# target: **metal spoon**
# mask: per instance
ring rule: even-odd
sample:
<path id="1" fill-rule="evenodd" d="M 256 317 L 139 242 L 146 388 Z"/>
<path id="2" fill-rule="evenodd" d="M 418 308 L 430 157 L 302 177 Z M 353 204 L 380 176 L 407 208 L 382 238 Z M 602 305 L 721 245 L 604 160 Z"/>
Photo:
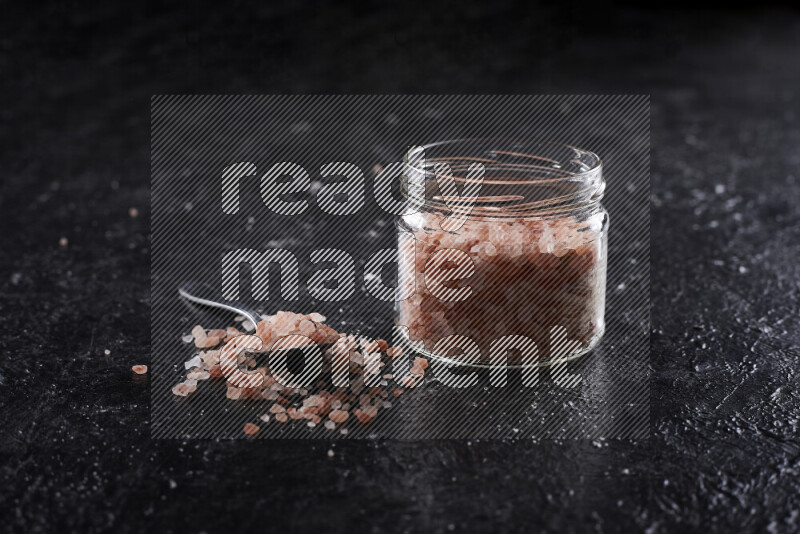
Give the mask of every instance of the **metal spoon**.
<path id="1" fill-rule="evenodd" d="M 205 306 L 221 309 L 243 316 L 252 323 L 255 327 L 261 319 L 261 314 L 254 310 L 225 302 L 216 299 L 216 290 L 211 286 L 207 284 L 191 282 L 186 282 L 178 290 L 180 296 L 191 302 Z M 296 348 L 283 348 L 273 351 L 251 351 L 256 354 L 263 355 L 273 352 L 290 351 L 299 350 Z M 331 347 L 335 343 L 316 344 L 321 351 Z"/>
<path id="2" fill-rule="evenodd" d="M 206 306 L 225 310 L 242 316 L 251 321 L 254 327 L 261 319 L 261 314 L 256 311 L 216 300 L 216 292 L 210 285 L 201 283 L 185 282 L 178 290 L 179 294 L 184 298 L 194 303 Z"/>

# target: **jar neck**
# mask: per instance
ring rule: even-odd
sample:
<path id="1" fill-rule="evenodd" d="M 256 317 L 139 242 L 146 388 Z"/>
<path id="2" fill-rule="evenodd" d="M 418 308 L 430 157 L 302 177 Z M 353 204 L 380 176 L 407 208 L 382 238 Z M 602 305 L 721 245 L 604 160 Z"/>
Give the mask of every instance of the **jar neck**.
<path id="1" fill-rule="evenodd" d="M 593 153 L 566 145 L 528 141 L 515 141 L 484 139 L 447 142 L 420 148 L 409 162 L 407 191 L 420 202 L 419 210 L 428 213 L 455 214 L 471 218 L 493 219 L 546 218 L 588 213 L 599 209 L 605 188 L 600 159 Z"/>

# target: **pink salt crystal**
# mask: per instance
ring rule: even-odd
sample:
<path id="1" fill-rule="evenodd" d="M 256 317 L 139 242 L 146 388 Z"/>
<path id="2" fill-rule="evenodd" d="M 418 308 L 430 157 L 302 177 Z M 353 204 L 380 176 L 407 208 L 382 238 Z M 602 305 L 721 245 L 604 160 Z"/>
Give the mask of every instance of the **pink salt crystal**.
<path id="1" fill-rule="evenodd" d="M 399 347 L 394 347 L 388 348 L 386 352 L 388 356 L 392 357 L 396 357 L 401 355 L 402 353 L 402 347 L 397 346 Z"/>
<path id="2" fill-rule="evenodd" d="M 290 418 L 294 420 L 301 419 L 303 418 L 303 413 L 298 410 L 297 409 L 292 407 L 288 409 L 288 414 Z"/>
<path id="3" fill-rule="evenodd" d="M 329 420 L 324 423 L 325 428 L 329 430 L 334 430 L 336 425 L 335 424 L 333 421 Z"/>
<path id="4" fill-rule="evenodd" d="M 226 392 L 226 397 L 231 400 L 239 400 L 242 396 L 242 390 L 238 388 L 233 387 L 229 387 Z"/>
<path id="5" fill-rule="evenodd" d="M 489 232 L 489 239 L 496 245 L 502 245 L 506 236 L 506 226 L 500 224 L 490 225 Z"/>
<path id="6" fill-rule="evenodd" d="M 260 416 L 259 419 L 264 422 L 269 422 L 270 418 L 271 417 L 267 414 L 264 414 Z"/>
<path id="7" fill-rule="evenodd" d="M 286 411 L 284 407 L 279 404 L 273 404 L 270 409 L 269 412 L 274 414 L 278 414 L 283 413 Z"/>
<path id="8" fill-rule="evenodd" d="M 227 334 L 226 330 L 219 329 L 215 329 L 210 331 L 207 335 L 207 337 L 217 337 L 222 338 L 226 336 Z"/>
<path id="9" fill-rule="evenodd" d="M 322 400 L 319 396 L 315 395 L 314 395 L 307 397 L 303 402 L 303 407 L 314 407 L 319 405 Z"/>
<path id="10" fill-rule="evenodd" d="M 360 423 L 365 424 L 369 423 L 373 418 L 365 411 L 359 408 L 354 408 L 353 413 Z"/>
<path id="11" fill-rule="evenodd" d="M 243 428 L 243 432 L 247 435 L 254 435 L 258 433 L 260 429 L 261 428 L 256 425 L 251 423 L 246 423 Z"/>
<path id="12" fill-rule="evenodd" d="M 415 376 L 422 376 L 424 372 L 422 368 L 419 366 L 415 364 L 411 368 L 409 372 L 410 375 Z"/>
<path id="13" fill-rule="evenodd" d="M 379 409 L 375 406 L 367 406 L 362 408 L 362 410 L 370 419 L 374 419 L 377 415 Z"/>
<path id="14" fill-rule="evenodd" d="M 299 323 L 298 328 L 300 334 L 305 336 L 309 336 L 313 335 L 316 329 L 313 322 L 305 319 Z"/>
<path id="15" fill-rule="evenodd" d="M 137 374 L 142 375 L 142 374 L 146 374 L 149 368 L 145 365 L 135 365 L 133 366 L 132 367 L 132 371 Z"/>
<path id="16" fill-rule="evenodd" d="M 201 352 L 199 356 L 204 364 L 209 367 L 218 364 L 220 361 L 220 352 L 216 350 L 208 351 Z"/>
<path id="17" fill-rule="evenodd" d="M 308 314 L 307 318 L 317 323 L 322 323 L 327 319 L 322 315 L 320 314 L 315 312 L 315 313 Z"/>
<path id="18" fill-rule="evenodd" d="M 196 340 L 199 339 L 204 339 L 207 335 L 205 330 L 202 326 L 198 325 L 195 325 L 192 330 L 191 333 Z"/>
<path id="19" fill-rule="evenodd" d="M 196 369 L 192 371 L 187 374 L 187 378 L 195 380 L 206 380 L 210 377 L 210 373 L 208 371 Z"/>
<path id="20" fill-rule="evenodd" d="M 286 423 L 288 420 L 288 416 L 284 413 L 277 413 L 275 416 L 276 421 L 280 422 L 281 423 Z"/>
<path id="21" fill-rule="evenodd" d="M 407 387 L 411 387 L 415 384 L 415 380 L 414 376 L 410 375 L 406 375 L 399 380 L 400 384 Z"/>
<path id="22" fill-rule="evenodd" d="M 272 324 L 268 321 L 264 320 L 259 322 L 256 329 L 256 335 L 261 339 L 263 343 L 268 344 L 273 338 L 274 334 Z"/>
<path id="23" fill-rule="evenodd" d="M 180 383 L 175 385 L 172 389 L 173 394 L 180 396 L 186 397 L 190 393 L 189 390 L 188 385 L 187 387 L 184 383 Z"/>
<path id="24" fill-rule="evenodd" d="M 552 253 L 554 249 L 555 245 L 555 237 L 552 228 L 548 225 L 546 225 L 543 231 L 539 241 L 539 248 L 542 253 Z"/>
<path id="25" fill-rule="evenodd" d="M 427 368 L 429 364 L 427 360 L 425 358 L 415 357 L 414 364 L 415 366 L 419 366 L 420 368 L 425 369 Z"/>
<path id="26" fill-rule="evenodd" d="M 498 252 L 496 247 L 490 242 L 484 242 L 479 249 L 478 252 L 480 258 L 487 261 L 491 261 L 495 257 L 496 257 Z"/>
<path id="27" fill-rule="evenodd" d="M 208 336 L 202 340 L 197 340 L 195 343 L 198 348 L 211 348 L 217 346 L 220 342 L 221 338 L 214 336 Z"/>
<path id="28" fill-rule="evenodd" d="M 225 335 L 223 339 L 224 342 L 227 342 L 236 337 L 243 335 L 240 331 L 233 327 L 228 327 L 225 331 Z"/>
<path id="29" fill-rule="evenodd" d="M 216 377 L 214 378 L 222 377 L 223 375 L 220 364 L 217 364 L 212 366 L 209 369 L 209 373 L 211 377 Z"/>
<path id="30" fill-rule="evenodd" d="M 349 417 L 349 412 L 342 410 L 335 410 L 329 413 L 329 419 L 335 423 L 344 423 Z"/>

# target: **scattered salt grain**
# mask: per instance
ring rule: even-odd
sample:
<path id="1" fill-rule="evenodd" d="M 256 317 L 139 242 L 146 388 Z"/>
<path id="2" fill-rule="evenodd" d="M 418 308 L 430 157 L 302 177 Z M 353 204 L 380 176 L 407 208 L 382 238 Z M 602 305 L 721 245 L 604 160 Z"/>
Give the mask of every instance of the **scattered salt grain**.
<path id="1" fill-rule="evenodd" d="M 257 425 L 250 423 L 246 423 L 244 426 L 243 430 L 246 435 L 254 435 L 258 433 L 260 429 Z"/>
<path id="2" fill-rule="evenodd" d="M 329 430 L 334 430 L 336 426 L 334 422 L 330 420 L 329 420 L 324 423 L 325 428 Z"/>
<path id="3" fill-rule="evenodd" d="M 329 415 L 329 419 L 334 423 L 344 423 L 349 417 L 349 412 L 342 410 L 333 410 Z"/>
<path id="4" fill-rule="evenodd" d="M 62 248 L 67 246 L 68 244 L 68 239 L 65 237 L 61 237 L 59 240 L 59 244 Z"/>
<path id="5" fill-rule="evenodd" d="M 138 209 L 135 207 L 131 207 L 128 211 L 129 215 L 131 218 L 135 218 L 138 217 L 139 213 Z"/>
<path id="6" fill-rule="evenodd" d="M 259 419 L 264 422 L 269 422 L 270 418 L 271 417 L 267 414 L 263 414 L 265 415 L 261 415 Z"/>
<path id="7" fill-rule="evenodd" d="M 111 354 L 111 351 L 109 349 L 105 349 L 104 352 L 105 355 L 107 356 Z"/>
<path id="8" fill-rule="evenodd" d="M 137 374 L 142 375 L 142 374 L 146 374 L 149 368 L 145 365 L 135 365 L 133 366 L 132 367 L 132 371 Z"/>
<path id="9" fill-rule="evenodd" d="M 172 391 L 174 395 L 181 396 L 185 397 L 189 395 L 190 392 L 188 387 L 184 383 L 180 383 L 173 386 Z"/>
<path id="10" fill-rule="evenodd" d="M 327 456 L 330 458 L 334 457 L 335 454 L 333 450 L 331 449 L 329 449 L 327 453 Z"/>
<path id="11" fill-rule="evenodd" d="M 199 369 L 195 369 L 186 375 L 188 379 L 193 379 L 191 380 L 199 381 L 206 380 L 210 378 L 210 373 L 207 371 Z"/>
<path id="12" fill-rule="evenodd" d="M 188 343 L 186 344 L 193 342 L 194 338 L 194 336 L 190 334 L 188 335 L 182 336 L 181 340 L 185 343 Z"/>
<path id="13" fill-rule="evenodd" d="M 201 367 L 202 363 L 202 360 L 199 355 L 195 355 L 194 357 L 184 363 L 185 369 L 189 370 L 190 369 L 197 367 Z"/>

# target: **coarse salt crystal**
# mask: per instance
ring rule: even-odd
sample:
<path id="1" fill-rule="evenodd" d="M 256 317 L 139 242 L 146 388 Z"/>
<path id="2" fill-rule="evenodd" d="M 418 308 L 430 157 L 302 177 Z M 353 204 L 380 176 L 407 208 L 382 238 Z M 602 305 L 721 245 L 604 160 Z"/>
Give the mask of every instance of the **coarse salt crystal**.
<path id="1" fill-rule="evenodd" d="M 187 378 L 197 381 L 200 380 L 206 380 L 210 378 L 210 372 L 203 370 L 195 369 L 187 374 Z"/>
<path id="2" fill-rule="evenodd" d="M 306 317 L 311 320 L 317 323 L 321 323 L 325 322 L 326 318 L 326 317 L 320 314 L 315 312 L 316 313 L 311 313 Z"/>
<path id="3" fill-rule="evenodd" d="M 187 370 L 195 367 L 199 367 L 203 364 L 202 360 L 199 355 L 195 355 L 194 357 L 187 361 L 186 361 L 184 365 Z"/>

